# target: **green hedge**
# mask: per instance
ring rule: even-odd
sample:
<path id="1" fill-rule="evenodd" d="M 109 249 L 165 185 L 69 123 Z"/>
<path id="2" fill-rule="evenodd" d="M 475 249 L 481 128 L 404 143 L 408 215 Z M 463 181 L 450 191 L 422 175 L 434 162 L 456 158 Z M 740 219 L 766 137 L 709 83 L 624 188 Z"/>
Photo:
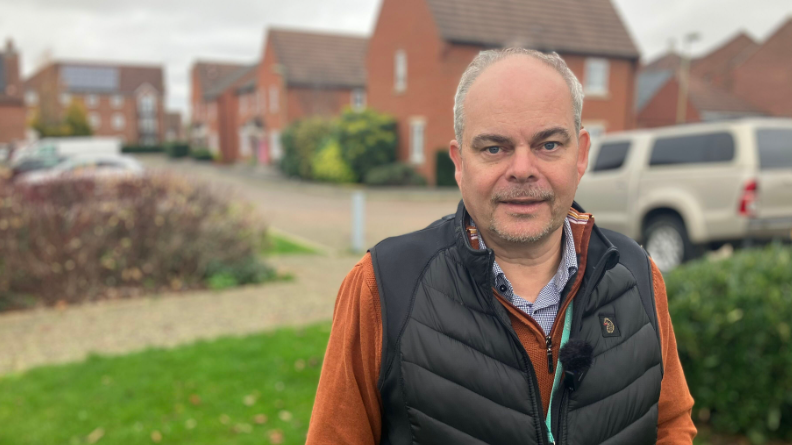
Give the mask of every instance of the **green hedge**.
<path id="1" fill-rule="evenodd" d="M 449 151 L 444 149 L 440 149 L 436 151 L 436 186 L 452 186 L 456 187 L 457 185 L 455 178 L 455 167 L 453 162 L 449 155 Z"/>
<path id="2" fill-rule="evenodd" d="M 335 123 L 331 120 L 320 117 L 313 117 L 303 120 L 294 122 L 286 128 L 281 136 L 281 143 L 283 150 L 283 156 L 280 162 L 280 168 L 285 174 L 306 179 L 313 179 L 313 171 L 314 157 L 324 145 L 327 139 L 331 137 L 335 130 Z"/>
<path id="3" fill-rule="evenodd" d="M 342 156 L 355 175 L 355 180 L 361 182 L 372 169 L 384 165 L 394 163 L 396 159 L 397 142 L 396 121 L 391 116 L 369 109 L 359 112 L 346 109 L 338 121 L 337 137 L 342 151 Z"/>
<path id="4" fill-rule="evenodd" d="M 190 148 L 189 144 L 181 142 L 177 142 L 175 143 L 171 143 L 166 146 L 165 150 L 170 158 L 180 158 L 189 156 L 190 152 Z"/>
<path id="5" fill-rule="evenodd" d="M 666 278 L 670 311 L 674 324 L 680 357 L 690 389 L 695 400 L 694 419 L 709 423 L 716 432 L 747 435 L 753 443 L 762 443 L 770 438 L 792 440 L 792 310 L 792 247 L 772 245 L 762 249 L 740 251 L 728 259 L 716 262 L 705 260 L 690 263 L 671 272 Z"/>
<path id="6" fill-rule="evenodd" d="M 338 142 L 335 138 L 329 138 L 318 152 L 314 155 L 312 163 L 312 168 L 314 179 L 321 181 L 340 183 L 349 183 L 354 182 L 354 174 L 347 163 L 341 158 L 341 149 Z"/>
<path id="7" fill-rule="evenodd" d="M 201 161 L 213 161 L 214 157 L 211 151 L 207 148 L 199 148 L 195 149 L 190 149 L 190 157 L 196 160 Z"/>
<path id="8" fill-rule="evenodd" d="M 122 147 L 122 153 L 161 153 L 165 151 L 163 146 L 157 145 L 150 146 L 142 145 L 126 145 Z"/>
<path id="9" fill-rule="evenodd" d="M 375 186 L 425 186 L 427 182 L 423 176 L 416 172 L 412 166 L 401 163 L 393 163 L 371 169 L 366 175 L 364 182 L 368 185 Z"/>

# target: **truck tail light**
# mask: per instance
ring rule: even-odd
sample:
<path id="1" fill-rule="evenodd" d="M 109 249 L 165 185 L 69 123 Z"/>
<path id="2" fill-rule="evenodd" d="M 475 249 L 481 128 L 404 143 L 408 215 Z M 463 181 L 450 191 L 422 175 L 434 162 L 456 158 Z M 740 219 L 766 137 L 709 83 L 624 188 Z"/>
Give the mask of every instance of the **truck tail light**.
<path id="1" fill-rule="evenodd" d="M 742 194 L 739 207 L 739 215 L 751 218 L 756 216 L 756 209 L 758 194 L 758 184 L 756 180 L 749 180 L 746 184 Z"/>

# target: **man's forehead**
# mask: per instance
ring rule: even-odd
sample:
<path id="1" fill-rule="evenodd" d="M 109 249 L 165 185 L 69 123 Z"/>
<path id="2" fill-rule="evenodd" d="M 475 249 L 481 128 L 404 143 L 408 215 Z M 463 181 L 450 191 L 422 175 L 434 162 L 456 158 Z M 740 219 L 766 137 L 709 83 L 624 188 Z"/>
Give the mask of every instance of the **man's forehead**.
<path id="1" fill-rule="evenodd" d="M 481 124 L 489 128 L 486 130 L 482 128 L 465 135 L 466 140 L 483 131 L 494 133 L 502 133 L 496 128 L 512 126 L 518 123 L 522 126 L 537 131 L 547 128 L 560 126 L 573 128 L 574 124 L 574 114 L 571 94 L 563 77 L 553 68 L 541 61 L 529 56 L 515 55 L 495 63 L 486 69 L 472 84 L 465 101 L 466 133 Z"/>

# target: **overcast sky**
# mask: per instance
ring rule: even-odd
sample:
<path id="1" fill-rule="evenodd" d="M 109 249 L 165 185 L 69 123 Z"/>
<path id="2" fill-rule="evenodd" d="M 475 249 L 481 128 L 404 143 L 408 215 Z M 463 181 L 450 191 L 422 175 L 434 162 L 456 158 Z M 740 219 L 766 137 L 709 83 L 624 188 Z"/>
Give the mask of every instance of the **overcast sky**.
<path id="1" fill-rule="evenodd" d="M 371 33 L 381 0 L 48 0 L 0 0 L 0 38 L 12 38 L 23 55 L 23 75 L 30 75 L 46 59 L 75 59 L 164 64 L 169 108 L 187 112 L 189 88 L 188 69 L 196 59 L 253 63 L 261 54 L 265 27 L 271 25 L 350 32 L 364 34 Z M 741 30 L 761 41 L 792 15 L 792 0 L 613 0 L 616 4 L 645 59 L 651 59 L 666 51 L 670 40 L 696 30 L 702 38 L 691 47 L 694 54 L 701 54 Z M 554 25 L 563 26 L 563 19 Z"/>

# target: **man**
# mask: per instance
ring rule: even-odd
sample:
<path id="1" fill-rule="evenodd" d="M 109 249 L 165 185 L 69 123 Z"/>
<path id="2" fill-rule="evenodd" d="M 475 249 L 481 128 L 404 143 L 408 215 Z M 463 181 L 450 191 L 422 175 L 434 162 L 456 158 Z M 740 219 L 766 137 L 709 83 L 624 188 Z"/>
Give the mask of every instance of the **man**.
<path id="1" fill-rule="evenodd" d="M 422 231 L 382 241 L 353 268 L 341 287 L 308 435 L 308 444 L 691 444 L 696 431 L 689 415 L 693 405 L 678 358 L 661 274 L 642 249 L 627 237 L 595 227 L 593 216 L 572 205 L 575 192 L 588 163 L 589 133 L 581 127 L 583 88 L 559 56 L 520 49 L 481 52 L 464 73 L 455 97 L 455 137 L 449 147 L 463 199 L 455 215 L 439 220 Z"/>

